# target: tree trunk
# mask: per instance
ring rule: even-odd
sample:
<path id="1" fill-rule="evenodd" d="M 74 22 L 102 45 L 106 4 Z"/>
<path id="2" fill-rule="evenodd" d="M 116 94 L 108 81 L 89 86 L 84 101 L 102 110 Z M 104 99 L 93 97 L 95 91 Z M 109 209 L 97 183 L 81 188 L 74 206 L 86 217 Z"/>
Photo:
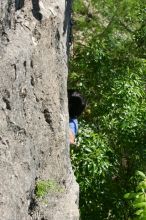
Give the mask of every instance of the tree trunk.
<path id="1" fill-rule="evenodd" d="M 67 93 L 67 36 L 69 32 L 70 4 L 70 0 L 66 1 L 62 0 L 24 0 L 1 0 L 0 5 L 0 92 L 1 96 L 0 103 L 0 199 L 0 220 L 75 220 L 79 218 L 78 207 L 78 186 L 75 181 L 70 162 L 69 153 L 68 128 Z M 47 186 L 42 189 L 41 183 Z"/>

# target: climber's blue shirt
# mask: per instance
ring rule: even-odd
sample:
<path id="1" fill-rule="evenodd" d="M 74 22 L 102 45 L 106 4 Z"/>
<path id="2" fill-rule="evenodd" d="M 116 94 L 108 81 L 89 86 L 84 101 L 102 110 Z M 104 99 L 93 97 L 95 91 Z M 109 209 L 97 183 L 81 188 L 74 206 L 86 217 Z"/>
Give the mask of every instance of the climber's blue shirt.
<path id="1" fill-rule="evenodd" d="M 69 126 L 75 137 L 77 135 L 78 129 L 78 120 L 75 118 L 71 118 L 69 121 Z"/>

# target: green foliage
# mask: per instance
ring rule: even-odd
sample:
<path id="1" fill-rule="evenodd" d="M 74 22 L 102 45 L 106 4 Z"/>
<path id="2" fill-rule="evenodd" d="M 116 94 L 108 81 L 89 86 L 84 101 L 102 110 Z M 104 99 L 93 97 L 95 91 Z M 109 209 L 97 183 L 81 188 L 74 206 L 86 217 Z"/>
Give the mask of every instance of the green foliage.
<path id="1" fill-rule="evenodd" d="M 55 180 L 39 180 L 38 182 L 37 180 L 35 191 L 36 197 L 40 198 L 44 198 L 48 193 L 55 192 L 62 192 L 63 190 Z"/>
<path id="2" fill-rule="evenodd" d="M 83 117 L 85 122 L 80 125 L 81 130 L 79 134 L 78 141 L 79 148 L 73 151 L 72 160 L 75 173 L 81 189 L 80 198 L 80 206 L 82 219 L 97 219 L 101 220 L 106 219 L 125 220 L 132 215 L 132 210 L 123 199 L 123 195 L 128 191 L 132 191 L 137 184 L 138 180 L 131 178 L 135 173 L 136 170 L 145 170 L 146 150 L 146 135 L 146 95 L 145 91 L 146 85 L 146 25 L 146 12 L 144 0 L 131 0 L 125 1 L 109 0 L 111 1 L 103 0 L 99 1 L 95 0 L 89 0 L 85 2 L 74 0 L 74 31 L 73 54 L 70 64 L 70 70 L 68 86 L 78 90 L 86 97 L 88 104 L 87 108 Z"/>
<path id="3" fill-rule="evenodd" d="M 74 9 L 76 12 L 77 13 L 81 15 L 81 14 L 84 15 L 87 13 L 87 9 L 83 1 L 81 0 L 77 1 L 79 2 L 75 1 L 74 4 Z"/>
<path id="4" fill-rule="evenodd" d="M 121 188 L 122 184 L 118 186 L 117 181 L 120 182 L 118 170 L 117 167 L 121 166 L 118 161 L 118 155 L 116 155 L 114 150 L 109 146 L 108 142 L 108 138 L 104 135 L 96 132 L 96 128 L 94 125 L 90 125 L 83 121 L 78 125 L 80 126 L 79 135 L 77 139 L 77 146 L 71 149 L 71 156 L 73 167 L 77 180 L 80 185 L 80 203 L 81 219 L 97 219 L 97 215 L 99 220 L 106 219 L 112 216 L 111 220 L 112 219 L 120 219 L 121 215 L 121 211 L 118 210 L 120 207 L 125 208 L 124 202 L 122 202 L 123 198 L 123 194 L 124 188 L 122 191 Z M 122 215 L 126 215 L 123 210 L 122 208 Z M 116 209 L 113 210 L 113 202 Z"/>
<path id="5" fill-rule="evenodd" d="M 142 178 L 139 178 L 139 181 L 137 186 L 135 192 L 126 193 L 124 196 L 125 199 L 129 200 L 129 205 L 134 209 L 134 213 L 135 217 L 133 217 L 133 219 L 138 220 L 145 220 L 146 218 L 146 177 L 144 173 L 140 171 L 137 171 L 137 176 Z"/>

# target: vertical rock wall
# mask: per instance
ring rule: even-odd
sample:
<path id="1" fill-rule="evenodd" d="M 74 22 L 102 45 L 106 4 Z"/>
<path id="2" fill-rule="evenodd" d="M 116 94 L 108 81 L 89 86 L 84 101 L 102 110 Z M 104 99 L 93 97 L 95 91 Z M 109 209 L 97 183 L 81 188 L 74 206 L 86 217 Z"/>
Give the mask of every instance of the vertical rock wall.
<path id="1" fill-rule="evenodd" d="M 1 0 L 0 5 L 0 116 L 0 215 L 0 220 L 75 220 L 79 217 L 77 204 L 78 194 L 78 186 L 75 181 L 71 168 L 69 156 L 68 129 L 67 92 L 67 42 L 68 28 L 70 13 L 70 1 L 60 0 Z M 50 183 L 50 187 L 42 197 L 36 197 L 38 188 L 36 188 L 42 180 Z"/>

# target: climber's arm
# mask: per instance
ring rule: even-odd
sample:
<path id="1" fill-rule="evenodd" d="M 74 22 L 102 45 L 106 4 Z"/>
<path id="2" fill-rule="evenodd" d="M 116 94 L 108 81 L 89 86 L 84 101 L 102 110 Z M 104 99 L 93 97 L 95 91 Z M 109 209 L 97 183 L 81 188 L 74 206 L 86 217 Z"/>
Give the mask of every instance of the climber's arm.
<path id="1" fill-rule="evenodd" d="M 69 138 L 70 144 L 75 144 L 75 137 L 72 131 L 71 130 L 70 128 L 69 130 Z"/>

